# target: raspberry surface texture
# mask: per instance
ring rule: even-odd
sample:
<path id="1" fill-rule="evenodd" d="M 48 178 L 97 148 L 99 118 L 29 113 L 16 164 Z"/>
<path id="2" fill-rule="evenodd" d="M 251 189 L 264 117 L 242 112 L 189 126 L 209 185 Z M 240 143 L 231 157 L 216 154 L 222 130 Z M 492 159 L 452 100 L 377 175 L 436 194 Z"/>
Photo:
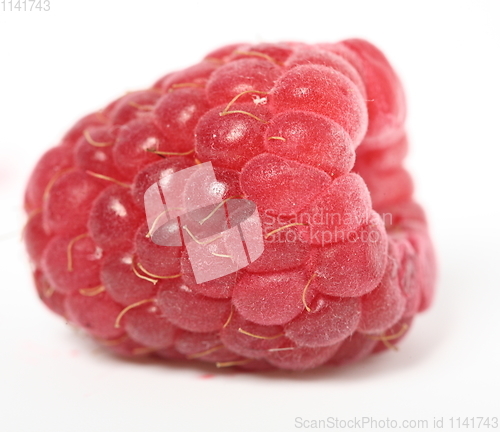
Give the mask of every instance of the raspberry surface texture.
<path id="1" fill-rule="evenodd" d="M 158 356 L 166 359 L 208 362 L 220 366 L 257 371 L 272 369 L 304 370 L 324 365 L 340 366 L 396 346 L 407 333 L 415 316 L 431 306 L 437 269 L 424 211 L 413 199 L 413 182 L 403 163 L 409 147 L 404 125 L 406 105 L 401 82 L 383 54 L 366 40 L 350 39 L 335 43 L 309 45 L 300 43 L 238 44 L 216 49 L 196 65 L 167 75 L 145 90 L 131 92 L 78 121 L 55 147 L 46 152 L 35 167 L 27 186 L 24 203 L 28 218 L 25 240 L 39 297 L 53 311 L 90 334 L 98 343 L 124 356 Z"/>

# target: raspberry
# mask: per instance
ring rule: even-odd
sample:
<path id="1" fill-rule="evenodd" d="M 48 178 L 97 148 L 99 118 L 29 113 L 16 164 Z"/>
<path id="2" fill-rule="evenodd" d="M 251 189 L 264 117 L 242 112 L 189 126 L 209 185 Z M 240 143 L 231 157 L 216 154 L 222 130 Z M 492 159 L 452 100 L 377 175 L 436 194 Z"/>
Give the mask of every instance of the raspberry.
<path id="1" fill-rule="evenodd" d="M 25 208 L 29 216 L 24 235 L 38 294 L 47 307 L 88 332 L 96 341 L 121 356 L 156 355 L 164 359 L 201 361 L 256 371 L 275 368 L 302 370 L 325 365 L 343 365 L 392 348 L 406 335 L 416 314 L 428 308 L 432 301 L 437 267 L 423 209 L 413 199 L 413 182 L 402 164 L 409 148 L 404 126 L 406 106 L 401 83 L 384 55 L 367 41 L 352 39 L 340 42 L 311 45 L 296 43 L 227 45 L 208 54 L 200 63 L 160 78 L 151 88 L 127 94 L 77 122 L 55 147 L 46 152 L 32 172 L 25 194 Z"/>

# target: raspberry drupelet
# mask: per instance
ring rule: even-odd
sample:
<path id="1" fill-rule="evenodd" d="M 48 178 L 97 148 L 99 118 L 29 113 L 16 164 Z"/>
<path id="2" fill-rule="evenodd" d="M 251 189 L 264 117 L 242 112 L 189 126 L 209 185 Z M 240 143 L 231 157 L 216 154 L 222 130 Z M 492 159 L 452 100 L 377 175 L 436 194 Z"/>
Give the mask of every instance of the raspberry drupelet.
<path id="1" fill-rule="evenodd" d="M 394 349 L 410 328 L 414 316 L 431 305 L 437 268 L 424 212 L 413 198 L 413 183 L 402 163 L 409 147 L 405 129 L 405 100 L 401 83 L 385 56 L 368 41 L 352 39 L 339 42 L 308 45 L 300 43 L 236 44 L 213 51 L 198 64 L 163 77 L 146 90 L 132 92 L 78 121 L 56 146 L 44 154 L 33 171 L 25 193 L 25 210 L 29 214 L 24 236 L 37 290 L 42 301 L 53 311 L 89 333 L 100 344 L 121 355 L 154 355 L 167 359 L 199 361 L 257 371 L 274 368 L 296 370 L 354 362 L 380 351 Z M 159 229 L 160 212 L 151 227 L 144 198 L 151 185 L 165 183 L 181 172 L 191 173 L 176 200 L 187 208 L 193 208 L 193 197 L 210 196 L 219 204 L 201 221 L 215 228 L 218 208 L 238 200 L 247 200 L 256 206 L 252 235 L 240 227 L 246 237 L 245 254 L 260 257 L 220 277 L 200 282 L 189 244 L 209 248 L 183 225 L 181 244 L 165 246 L 154 240 L 156 231 L 165 237 L 179 227 L 167 223 Z M 190 168 L 210 164 L 217 181 L 203 179 Z M 248 209 L 234 207 L 239 222 L 249 217 Z M 219 251 L 211 254 L 221 260 L 234 258 Z M 258 253 L 250 247 L 255 239 L 263 246 Z"/>

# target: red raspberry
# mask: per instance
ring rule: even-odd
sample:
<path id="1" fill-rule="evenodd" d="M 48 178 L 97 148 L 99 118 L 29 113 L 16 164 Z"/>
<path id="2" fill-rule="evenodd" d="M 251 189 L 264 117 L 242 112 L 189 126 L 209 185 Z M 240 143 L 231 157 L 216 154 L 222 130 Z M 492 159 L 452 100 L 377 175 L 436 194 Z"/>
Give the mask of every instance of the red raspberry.
<path id="1" fill-rule="evenodd" d="M 78 121 L 56 146 L 41 158 L 28 183 L 24 204 L 29 217 L 25 232 L 28 253 L 34 265 L 34 280 L 40 298 L 50 309 L 86 330 L 101 344 L 122 355 L 155 355 L 167 359 L 197 360 L 258 371 L 273 368 L 300 370 L 327 364 L 339 365 L 359 360 L 375 352 L 394 347 L 406 333 L 415 315 L 429 306 L 434 292 L 435 260 L 423 210 L 413 200 L 413 182 L 402 164 L 409 146 L 404 129 L 405 103 L 401 83 L 382 52 L 364 40 L 352 39 L 333 44 L 310 45 L 294 43 L 225 46 L 209 54 L 199 64 L 163 77 L 149 89 L 130 93 Z"/>

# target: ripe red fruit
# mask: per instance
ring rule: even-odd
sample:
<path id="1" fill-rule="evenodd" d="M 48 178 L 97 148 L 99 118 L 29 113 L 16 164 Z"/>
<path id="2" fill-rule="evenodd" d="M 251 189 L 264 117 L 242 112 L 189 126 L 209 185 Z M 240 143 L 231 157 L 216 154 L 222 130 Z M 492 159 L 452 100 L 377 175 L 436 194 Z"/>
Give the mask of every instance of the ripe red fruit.
<path id="1" fill-rule="evenodd" d="M 149 89 L 130 93 L 78 121 L 62 139 L 60 144 L 43 155 L 29 180 L 24 205 L 29 217 L 24 234 L 38 295 L 49 308 L 91 334 L 100 343 L 121 355 L 155 355 L 167 359 L 197 360 L 258 371 L 274 368 L 301 370 L 326 364 L 339 365 L 359 360 L 375 352 L 394 347 L 406 335 L 415 315 L 430 306 L 434 290 L 435 260 L 423 210 L 412 200 L 413 184 L 402 164 L 409 145 L 404 129 L 405 103 L 401 83 L 382 52 L 364 40 L 351 39 L 334 44 L 307 45 L 299 43 L 230 45 L 211 52 L 198 64 L 163 77 Z M 218 277 L 200 279 L 199 270 L 213 268 L 221 271 Z"/>

